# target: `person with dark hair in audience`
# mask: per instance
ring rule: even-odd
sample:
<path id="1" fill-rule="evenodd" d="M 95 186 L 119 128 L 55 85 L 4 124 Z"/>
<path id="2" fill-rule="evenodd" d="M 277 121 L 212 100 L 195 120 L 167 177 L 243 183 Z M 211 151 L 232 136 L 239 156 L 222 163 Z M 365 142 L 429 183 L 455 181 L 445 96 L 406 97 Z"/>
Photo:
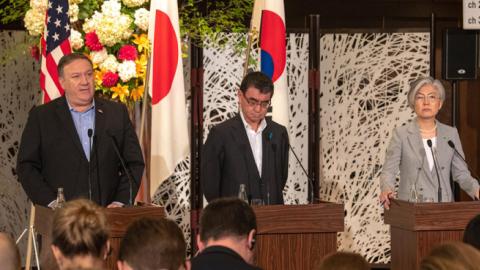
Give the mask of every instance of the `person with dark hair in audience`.
<path id="1" fill-rule="evenodd" d="M 106 216 L 103 209 L 91 201 L 84 199 L 80 199 L 67 202 L 64 207 L 56 210 L 53 217 L 52 236 L 52 251 L 60 270 L 67 269 L 103 269 L 105 260 L 110 250 L 109 235 Z"/>
<path id="2" fill-rule="evenodd" d="M 245 202 L 236 198 L 223 198 L 214 200 L 207 205 L 201 214 L 200 223 L 200 232 L 197 236 L 197 241 L 199 249 L 199 254 L 191 260 L 192 270 L 218 270 L 222 269 L 235 270 L 255 270 L 261 269 L 252 265 L 254 257 L 255 238 L 257 229 L 256 219 L 255 214 L 250 206 Z"/>
<path id="3" fill-rule="evenodd" d="M 355 253 L 349 252 L 336 252 L 326 256 L 322 261 L 318 269 L 319 270 L 369 270 L 370 267 L 367 261 L 360 255 Z"/>
<path id="4" fill-rule="evenodd" d="M 480 269 L 480 251 L 469 245 L 461 242 L 448 242 L 437 246 L 432 249 L 429 255 L 422 260 L 420 266 L 420 270 L 476 270 Z"/>
<path id="5" fill-rule="evenodd" d="M 0 270 L 21 270 L 21 262 L 19 252 L 17 247 L 13 239 L 6 233 L 0 232 Z"/>
<path id="6" fill-rule="evenodd" d="M 163 218 L 142 218 L 135 221 L 129 226 L 125 235 L 121 243 L 117 265 L 119 270 L 152 270 L 165 269 L 169 270 L 190 269 L 189 265 L 186 261 L 186 245 L 184 237 L 181 230 L 174 221 Z"/>
<path id="7" fill-rule="evenodd" d="M 237 196 L 243 189 L 240 185 L 244 185 L 247 198 L 261 201 L 265 204 L 284 204 L 283 191 L 288 175 L 288 158 L 289 144 L 288 133 L 285 127 L 266 117 L 274 91 L 273 81 L 266 75 L 261 72 L 250 72 L 243 79 L 237 93 L 239 108 L 239 113 L 234 117 L 212 128 L 203 148 L 201 170 L 202 187 L 206 198 L 209 202 L 216 198 Z"/>
<path id="8" fill-rule="evenodd" d="M 465 229 L 463 237 L 463 242 L 471 245 L 480 250 L 480 215 L 477 215 L 468 223 Z"/>

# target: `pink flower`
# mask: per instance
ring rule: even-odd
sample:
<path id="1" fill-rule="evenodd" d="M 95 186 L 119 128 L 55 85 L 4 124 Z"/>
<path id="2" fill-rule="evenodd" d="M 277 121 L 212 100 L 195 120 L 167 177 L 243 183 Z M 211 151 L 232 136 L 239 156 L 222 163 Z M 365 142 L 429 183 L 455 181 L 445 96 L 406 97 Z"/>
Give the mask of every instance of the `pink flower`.
<path id="1" fill-rule="evenodd" d="M 102 81 L 102 85 L 106 87 L 112 87 L 116 85 L 118 81 L 119 77 L 120 76 L 116 73 L 109 71 L 103 75 Z"/>
<path id="2" fill-rule="evenodd" d="M 136 47 L 132 45 L 123 45 L 118 52 L 118 56 L 117 54 L 118 59 L 123 60 L 127 60 L 134 61 L 137 59 L 137 55 L 138 56 Z"/>
<path id="3" fill-rule="evenodd" d="M 100 42 L 97 35 L 96 35 L 95 31 L 93 32 L 87 33 L 85 36 L 85 44 L 89 49 L 91 51 L 98 51 L 102 50 L 103 46 Z"/>

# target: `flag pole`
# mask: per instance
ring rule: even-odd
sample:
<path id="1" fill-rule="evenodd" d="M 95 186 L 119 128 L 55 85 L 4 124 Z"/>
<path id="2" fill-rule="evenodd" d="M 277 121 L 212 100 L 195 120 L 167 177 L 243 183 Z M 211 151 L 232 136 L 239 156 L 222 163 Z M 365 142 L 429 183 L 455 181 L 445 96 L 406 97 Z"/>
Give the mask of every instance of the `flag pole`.
<path id="1" fill-rule="evenodd" d="M 254 3 L 250 25 L 249 30 L 247 34 L 247 45 L 245 59 L 243 76 L 247 75 L 250 58 L 250 55 L 252 47 L 254 40 L 258 37 L 259 31 L 258 31 L 260 23 L 261 11 L 263 8 L 264 4 L 264 0 L 255 0 Z"/>
<path id="2" fill-rule="evenodd" d="M 140 130 L 139 139 L 143 157 L 145 161 L 146 159 L 146 153 L 144 145 L 145 119 L 146 119 L 146 109 L 149 104 L 148 97 L 149 88 L 150 72 L 151 61 L 150 56 L 150 50 L 148 50 L 147 57 L 147 66 L 145 79 L 144 84 L 144 91 L 142 101 L 142 107 L 140 125 Z M 140 187 L 143 187 L 143 198 L 147 200 L 145 201 L 149 204 L 151 200 L 149 192 L 149 183 L 145 169 L 142 175 L 142 179 L 147 180 L 140 183 Z M 146 160 L 145 164 L 151 164 L 147 161 Z M 150 46 L 151 48 L 151 43 Z"/>
<path id="3" fill-rule="evenodd" d="M 150 68 L 150 51 L 147 56 L 148 58 L 147 62 L 146 77 L 144 83 L 144 91 L 142 101 L 143 101 L 142 108 L 141 117 L 140 130 L 139 139 L 141 143 L 143 141 L 144 129 L 146 114 L 146 109 L 148 105 L 148 94 L 149 88 Z"/>

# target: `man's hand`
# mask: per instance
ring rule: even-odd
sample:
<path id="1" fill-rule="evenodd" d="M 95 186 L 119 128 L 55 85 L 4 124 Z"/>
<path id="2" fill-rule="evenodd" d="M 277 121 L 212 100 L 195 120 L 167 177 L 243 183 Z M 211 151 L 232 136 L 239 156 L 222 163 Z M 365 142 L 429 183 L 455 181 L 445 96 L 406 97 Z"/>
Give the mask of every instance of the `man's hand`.
<path id="1" fill-rule="evenodd" d="M 394 198 L 394 193 L 392 191 L 388 190 L 382 192 L 379 197 L 380 201 L 380 202 L 385 208 L 385 209 L 389 210 L 390 203 L 390 199 Z M 477 194 L 478 196 L 478 192 L 477 190 Z"/>
<path id="2" fill-rule="evenodd" d="M 119 202 L 114 202 L 110 203 L 107 207 L 108 208 L 118 208 L 123 207 L 124 204 L 123 204 Z"/>

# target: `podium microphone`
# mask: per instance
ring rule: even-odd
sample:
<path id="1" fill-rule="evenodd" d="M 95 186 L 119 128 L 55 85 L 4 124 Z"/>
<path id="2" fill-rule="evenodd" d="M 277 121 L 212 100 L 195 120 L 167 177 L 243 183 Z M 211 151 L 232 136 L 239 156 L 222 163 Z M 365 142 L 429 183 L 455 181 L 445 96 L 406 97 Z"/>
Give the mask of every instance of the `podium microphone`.
<path id="1" fill-rule="evenodd" d="M 427 141 L 427 144 L 431 151 L 434 163 L 434 165 L 437 177 L 438 185 L 438 202 L 442 202 L 442 190 L 441 186 L 440 177 L 438 170 L 438 166 L 436 156 L 433 150 L 432 146 L 432 142 L 429 138 Z"/>
<path id="2" fill-rule="evenodd" d="M 456 148 L 454 143 L 452 143 L 454 142 L 450 140 L 447 142 L 450 147 L 454 150 L 454 153 L 460 157 L 466 165 L 469 170 L 477 180 L 478 181 L 480 180 L 478 176 L 475 172 L 476 171 L 471 170 L 470 166 L 469 165 L 464 158 L 458 151 Z"/>
<path id="3" fill-rule="evenodd" d="M 125 162 L 119 150 L 117 141 L 114 135 L 108 130 L 107 129 L 106 134 L 112 139 L 112 143 L 116 154 L 120 161 L 122 167 L 126 175 L 129 182 L 129 205 L 133 206 L 133 185 L 134 183 L 136 188 L 137 186 L 137 185 L 132 178 L 127 167 L 126 168 Z"/>
<path id="4" fill-rule="evenodd" d="M 90 150 L 88 164 L 88 183 L 89 199 L 91 202 L 92 198 L 92 187 L 91 172 L 91 168 L 92 150 L 92 141 L 93 129 L 89 128 L 87 131 L 87 134 L 89 138 L 89 148 Z"/>
<path id="5" fill-rule="evenodd" d="M 310 189 L 310 203 L 313 204 L 314 202 L 314 187 L 313 180 L 309 175 L 303 166 L 298 157 L 296 153 L 292 147 L 290 143 L 288 143 L 289 148 L 294 155 L 295 158 L 297 162 L 300 166 L 304 173 L 307 177 L 308 184 Z"/>

